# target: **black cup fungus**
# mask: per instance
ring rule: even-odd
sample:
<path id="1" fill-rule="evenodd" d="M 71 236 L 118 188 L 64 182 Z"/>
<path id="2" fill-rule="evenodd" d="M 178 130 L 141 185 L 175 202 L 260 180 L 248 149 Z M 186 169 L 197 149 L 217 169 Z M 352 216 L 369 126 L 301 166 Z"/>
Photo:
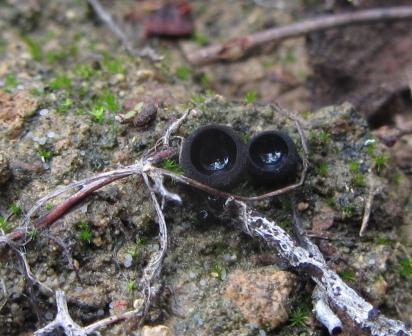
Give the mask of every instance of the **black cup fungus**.
<path id="1" fill-rule="evenodd" d="M 184 141 L 180 158 L 180 163 L 186 176 L 217 189 L 228 190 L 235 186 L 240 180 L 245 171 L 247 161 L 246 148 L 241 138 L 232 128 L 222 125 L 213 124 L 198 128 Z"/>
<path id="2" fill-rule="evenodd" d="M 272 186 L 283 186 L 295 180 L 298 166 L 299 158 L 293 141 L 286 133 L 278 131 L 272 130 L 263 132 L 255 136 L 249 141 L 247 150 L 248 158 L 248 169 L 249 173 L 256 182 L 263 185 Z"/>

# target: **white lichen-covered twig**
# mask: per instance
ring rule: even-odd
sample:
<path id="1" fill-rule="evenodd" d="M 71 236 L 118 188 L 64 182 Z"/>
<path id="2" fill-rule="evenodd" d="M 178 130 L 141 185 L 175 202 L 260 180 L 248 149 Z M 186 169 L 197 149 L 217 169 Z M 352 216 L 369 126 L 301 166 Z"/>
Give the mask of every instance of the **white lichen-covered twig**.
<path id="1" fill-rule="evenodd" d="M 367 302 L 351 288 L 333 271 L 329 268 L 324 259 L 319 256 L 317 247 L 307 239 L 306 241 L 311 247 L 301 247 L 295 240 L 273 221 L 260 214 L 255 210 L 247 206 L 244 202 L 234 200 L 226 206 L 235 208 L 242 223 L 241 227 L 246 228 L 245 232 L 263 241 L 268 245 L 276 250 L 278 255 L 286 262 L 297 271 L 302 272 L 310 276 L 324 296 L 323 301 L 321 305 L 325 304 L 329 309 L 323 309 L 322 314 L 321 323 L 325 322 L 329 323 L 336 315 L 334 311 L 347 317 L 358 328 L 369 333 L 374 336 L 412 335 L 412 330 L 408 329 L 404 323 L 395 320 L 389 319 L 384 316 L 375 308 L 371 304 Z"/>
<path id="2" fill-rule="evenodd" d="M 332 310 L 327 303 L 327 299 L 325 296 L 325 292 L 316 287 L 313 292 L 312 296 L 313 300 L 313 312 L 316 318 L 321 324 L 327 328 L 330 335 L 336 335 L 342 332 L 343 327 L 341 321 Z"/>

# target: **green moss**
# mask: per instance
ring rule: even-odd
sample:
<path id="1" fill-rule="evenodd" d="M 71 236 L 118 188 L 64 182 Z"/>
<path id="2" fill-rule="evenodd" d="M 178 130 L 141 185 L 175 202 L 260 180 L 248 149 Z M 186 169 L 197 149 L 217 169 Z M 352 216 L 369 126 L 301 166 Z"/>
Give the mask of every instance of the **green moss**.
<path id="1" fill-rule="evenodd" d="M 39 235 L 39 231 L 35 228 L 32 229 L 28 231 L 28 236 L 31 240 L 35 240 L 37 239 Z"/>
<path id="2" fill-rule="evenodd" d="M 196 105 L 201 104 L 203 104 L 205 101 L 205 97 L 201 95 L 195 95 L 191 97 L 191 102 Z"/>
<path id="3" fill-rule="evenodd" d="M 35 97 L 39 97 L 43 94 L 43 90 L 39 88 L 31 88 L 30 91 L 29 91 L 31 95 Z"/>
<path id="4" fill-rule="evenodd" d="M 0 216 L 0 230 L 5 234 L 9 233 L 11 230 L 11 228 L 9 224 L 4 217 Z"/>
<path id="5" fill-rule="evenodd" d="M 330 196 L 326 196 L 324 200 L 325 200 L 325 202 L 330 208 L 334 208 L 336 206 L 336 202 L 334 196 L 332 195 L 328 195 Z"/>
<path id="6" fill-rule="evenodd" d="M 103 106 L 97 105 L 90 111 L 90 114 L 92 118 L 93 121 L 97 123 L 102 123 L 104 120 L 104 114 L 105 110 Z"/>
<path id="7" fill-rule="evenodd" d="M 78 224 L 79 233 L 78 234 L 78 239 L 85 243 L 89 243 L 90 245 L 92 235 L 88 224 L 84 222 L 82 222 Z"/>
<path id="8" fill-rule="evenodd" d="M 190 77 L 191 73 L 191 69 L 185 66 L 182 66 L 177 68 L 175 73 L 177 78 L 181 80 L 186 80 Z"/>
<path id="9" fill-rule="evenodd" d="M 244 143 L 248 143 L 250 139 L 250 134 L 246 132 L 245 131 L 242 135 L 242 139 Z"/>
<path id="10" fill-rule="evenodd" d="M 111 74 L 124 74 L 125 72 L 124 62 L 123 60 L 119 58 L 120 59 L 113 58 L 105 54 L 104 59 L 102 62 L 103 69 L 107 72 Z"/>
<path id="11" fill-rule="evenodd" d="M 41 61 L 43 58 L 43 52 L 41 46 L 41 44 L 37 41 L 27 36 L 23 36 L 22 39 L 22 40 L 26 45 L 31 56 L 34 61 Z"/>
<path id="12" fill-rule="evenodd" d="M 128 281 L 127 286 L 128 291 L 132 292 L 133 291 L 136 289 L 136 285 L 135 281 L 131 280 L 132 281 Z"/>
<path id="13" fill-rule="evenodd" d="M 204 35 L 201 33 L 197 31 L 195 31 L 192 35 L 192 40 L 200 46 L 204 46 L 208 44 L 209 43 L 209 39 Z"/>
<path id="14" fill-rule="evenodd" d="M 318 175 L 320 175 L 322 177 L 327 177 L 328 175 L 328 164 L 323 162 L 318 165 L 317 170 Z"/>
<path id="15" fill-rule="evenodd" d="M 226 269 L 222 266 L 218 264 L 216 264 L 212 267 L 211 274 L 216 276 L 219 280 L 223 281 L 226 279 L 227 273 Z"/>
<path id="16" fill-rule="evenodd" d="M 355 281 L 356 277 L 356 275 L 354 271 L 352 269 L 348 268 L 342 271 L 343 272 L 338 273 L 339 275 L 343 280 L 352 282 Z"/>
<path id="17" fill-rule="evenodd" d="M 88 64 L 76 64 L 73 69 L 73 73 L 77 76 L 85 80 L 87 80 L 91 78 L 96 75 L 97 71 L 94 69 Z"/>
<path id="18" fill-rule="evenodd" d="M 102 94 L 100 96 L 97 102 L 97 104 L 99 104 L 103 106 L 108 110 L 113 113 L 117 111 L 119 109 L 117 100 L 115 96 L 109 91 L 108 90 L 104 90 Z"/>
<path id="19" fill-rule="evenodd" d="M 389 158 L 388 155 L 384 154 L 380 154 L 373 157 L 374 167 L 375 171 L 376 169 L 377 174 L 380 174 L 385 166 L 386 167 L 387 167 Z"/>
<path id="20" fill-rule="evenodd" d="M 291 314 L 289 320 L 289 325 L 293 327 L 303 327 L 307 324 L 309 316 L 309 312 L 307 308 L 302 306 L 298 306 Z"/>
<path id="21" fill-rule="evenodd" d="M 73 100 L 69 98 L 65 98 L 63 102 L 62 102 L 56 107 L 56 111 L 59 113 L 64 113 L 68 111 L 73 105 Z"/>
<path id="22" fill-rule="evenodd" d="M 311 130 L 309 140 L 310 138 L 310 142 L 314 143 L 317 145 L 328 145 L 330 142 L 330 136 L 328 132 L 324 130 L 320 130 L 322 131 L 312 131 Z"/>
<path id="23" fill-rule="evenodd" d="M 257 92 L 254 90 L 252 90 L 245 93 L 244 99 L 245 103 L 250 104 L 252 104 L 256 102 L 257 98 Z"/>
<path id="24" fill-rule="evenodd" d="M 181 167 L 175 160 L 171 159 L 166 159 L 161 163 L 161 167 L 166 170 L 168 170 L 178 174 L 182 174 L 183 172 L 182 168 Z"/>
<path id="25" fill-rule="evenodd" d="M 15 216 L 20 216 L 22 212 L 22 211 L 20 207 L 17 203 L 12 203 L 14 204 L 11 204 L 10 208 L 10 212 Z"/>
<path id="26" fill-rule="evenodd" d="M 63 89 L 68 90 L 70 90 L 72 86 L 72 82 L 70 78 L 65 74 L 61 73 L 62 74 L 58 74 L 49 84 L 49 87 L 53 90 L 55 91 Z"/>
<path id="27" fill-rule="evenodd" d="M 402 277 L 409 278 L 411 275 L 412 277 L 412 262 L 410 258 L 406 257 L 404 258 L 402 258 L 399 262 L 399 273 Z"/>
<path id="28" fill-rule="evenodd" d="M 46 52 L 45 54 L 45 58 L 47 63 L 52 65 L 57 63 L 64 62 L 70 59 L 72 59 L 76 57 L 78 53 L 78 49 L 76 45 L 73 44 L 66 47 L 59 49 L 54 49 Z"/>
<path id="29" fill-rule="evenodd" d="M 52 156 L 53 155 L 51 151 L 47 150 L 40 150 L 38 154 L 39 154 L 40 157 L 43 162 L 49 162 L 51 160 Z"/>
<path id="30" fill-rule="evenodd" d="M 17 87 L 18 83 L 17 79 L 16 79 L 15 75 L 10 73 L 11 74 L 7 74 L 4 81 L 4 90 L 7 92 L 11 92 Z"/>
<path id="31" fill-rule="evenodd" d="M 365 186 L 365 178 L 363 174 L 361 172 L 360 165 L 359 163 L 355 161 L 351 161 L 349 164 L 349 171 L 351 172 L 352 176 L 352 183 L 355 187 L 359 187 L 360 188 Z"/>

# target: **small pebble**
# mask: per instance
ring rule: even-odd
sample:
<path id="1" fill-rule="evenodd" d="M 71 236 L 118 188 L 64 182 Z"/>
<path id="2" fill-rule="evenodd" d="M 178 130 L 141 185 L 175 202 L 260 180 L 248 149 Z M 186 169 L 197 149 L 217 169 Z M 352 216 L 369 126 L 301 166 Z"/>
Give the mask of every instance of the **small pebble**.
<path id="1" fill-rule="evenodd" d="M 51 320 L 49 321 L 53 320 L 53 314 L 51 312 L 47 312 L 45 315 L 46 320 Z"/>
<path id="2" fill-rule="evenodd" d="M 124 260 L 124 266 L 127 268 L 131 267 L 133 259 L 133 258 L 130 254 L 126 254 Z"/>
<path id="3" fill-rule="evenodd" d="M 47 116 L 49 112 L 49 110 L 45 108 L 44 109 L 40 109 L 39 111 L 39 115 L 42 116 Z"/>

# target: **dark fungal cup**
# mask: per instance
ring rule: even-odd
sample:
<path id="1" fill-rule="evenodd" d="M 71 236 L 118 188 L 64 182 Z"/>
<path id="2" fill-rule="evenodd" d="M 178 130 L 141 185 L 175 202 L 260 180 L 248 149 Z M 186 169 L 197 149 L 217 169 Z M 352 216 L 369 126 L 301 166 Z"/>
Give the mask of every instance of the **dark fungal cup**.
<path id="1" fill-rule="evenodd" d="M 247 147 L 248 163 L 248 170 L 253 179 L 259 184 L 270 186 L 283 186 L 295 180 L 298 166 L 299 158 L 293 141 L 286 133 L 273 130 L 269 130 L 261 133 L 253 137 L 249 142 Z"/>
<path id="2" fill-rule="evenodd" d="M 240 136 L 231 128 L 227 126 L 215 124 L 211 124 L 197 129 L 184 141 L 180 158 L 180 163 L 186 176 L 217 189 L 228 190 L 235 186 L 240 180 L 245 171 L 247 159 L 245 146 Z"/>

